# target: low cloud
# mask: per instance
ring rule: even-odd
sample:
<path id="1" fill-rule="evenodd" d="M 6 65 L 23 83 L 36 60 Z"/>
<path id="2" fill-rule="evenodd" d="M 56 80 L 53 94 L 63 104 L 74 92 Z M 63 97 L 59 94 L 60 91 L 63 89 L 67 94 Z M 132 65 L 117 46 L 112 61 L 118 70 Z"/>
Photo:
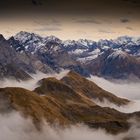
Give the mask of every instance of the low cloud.
<path id="1" fill-rule="evenodd" d="M 4 115 L 1 114 L 0 117 L 0 139 L 3 140 L 86 140 L 94 140 L 92 139 L 98 140 L 96 139 L 102 140 L 100 139 L 109 140 L 122 140 L 125 138 L 139 138 L 140 136 L 139 131 L 140 131 L 138 123 L 137 123 L 133 121 L 133 123 L 132 127 L 128 132 L 121 134 L 117 135 L 113 135 L 109 134 L 103 130 L 99 129 L 91 129 L 81 124 L 73 126 L 71 126 L 67 128 L 61 128 L 57 126 L 53 127 L 49 126 L 46 122 L 42 123 L 42 127 L 41 130 L 37 130 L 32 122 L 32 120 L 28 118 L 28 119 L 23 118 L 20 114 L 16 112 L 12 112 L 12 113 Z"/>
<path id="2" fill-rule="evenodd" d="M 113 139 L 113 136 L 106 134 L 106 132 L 102 130 L 92 130 L 85 126 L 80 125 L 78 126 L 72 126 L 68 128 L 63 129 L 56 127 L 53 128 L 48 125 L 48 124 L 44 122 L 42 125 L 42 128 L 39 132 L 34 126 L 34 125 L 30 119 L 26 119 L 20 116 L 22 115 L 18 114 L 20 113 L 15 112 L 5 115 L 0 115 L 0 125 L 1 123 L 0 130 L 0 139 L 3 140 L 86 140 L 98 139 L 102 139 L 111 140 Z"/>
<path id="3" fill-rule="evenodd" d="M 24 88 L 29 90 L 33 90 L 38 86 L 37 82 L 42 79 L 44 78 L 53 77 L 57 78 L 58 80 L 64 77 L 69 71 L 70 70 L 62 70 L 59 74 L 55 73 L 57 74 L 45 74 L 40 72 L 36 72 L 38 73 L 30 76 L 34 78 L 33 79 L 26 81 L 21 81 L 19 82 L 15 80 L 5 79 L 1 81 L 0 82 L 0 88 L 11 87 L 19 87 Z"/>
<path id="4" fill-rule="evenodd" d="M 57 125 L 53 127 L 49 125 L 45 122 L 42 123 L 42 128 L 40 131 L 36 129 L 31 119 L 29 118 L 24 118 L 17 112 L 10 112 L 12 113 L 4 114 L 0 114 L 0 139 L 3 140 L 57 140 L 90 140 L 97 139 L 102 140 L 100 139 L 109 140 L 123 140 L 126 138 L 131 138 L 134 140 L 139 140 L 140 138 L 140 125 L 135 119 L 129 120 L 132 125 L 129 131 L 127 132 L 116 135 L 112 135 L 107 133 L 105 130 L 101 129 L 91 129 L 84 125 L 80 124 L 79 124 L 65 128 L 61 128 Z M 117 95 L 118 96 L 124 97 L 133 100 L 131 101 L 136 101 L 133 99 L 139 99 L 137 103 L 133 102 L 127 106 L 120 107 L 116 107 L 115 105 L 110 103 L 106 101 L 103 103 L 96 101 L 96 103 L 102 106 L 108 106 L 116 109 L 122 112 L 126 112 L 127 113 L 140 110 L 140 99 L 139 90 L 140 83 L 131 83 L 127 82 L 123 84 L 121 80 L 121 84 L 108 81 L 102 78 L 96 77 L 92 77 L 89 79 L 93 81 L 101 87 Z M 36 85 L 37 81 L 43 78 L 52 77 L 56 77 L 58 80 L 65 76 L 70 71 L 63 71 L 59 74 L 55 74 L 51 75 L 40 73 L 31 76 L 35 79 L 28 81 L 24 82 L 20 82 L 7 80 L 3 81 L 0 83 L 1 87 L 11 86 L 22 87 L 32 90 L 39 85 Z"/>
<path id="5" fill-rule="evenodd" d="M 61 128 L 58 126 L 54 126 L 52 127 L 45 122 L 43 123 L 42 124 L 41 130 L 37 130 L 34 125 L 31 119 L 28 118 L 28 119 L 23 118 L 20 114 L 16 112 L 12 112 L 12 113 L 4 115 L 0 114 L 0 139 L 3 140 L 94 140 L 92 139 L 99 140 L 124 140 L 124 138 L 128 138 L 128 139 L 132 138 L 138 140 L 140 137 L 140 132 L 139 134 L 140 128 L 140 124 L 134 119 L 130 120 L 130 122 L 132 125 L 129 131 L 125 133 L 122 133 L 118 135 L 114 135 L 108 134 L 105 130 L 101 129 L 91 129 L 84 125 L 80 124 L 73 126 L 72 126 L 65 128 Z"/>
<path id="6" fill-rule="evenodd" d="M 103 101 L 105 102 L 99 102 L 98 100 L 94 100 L 94 102 L 95 102 L 99 105 L 103 107 L 110 107 L 118 110 L 122 112 L 129 113 L 135 112 L 136 111 L 140 111 L 140 92 L 139 88 L 140 86 L 140 82 L 125 81 L 121 80 L 114 82 L 106 80 L 106 79 L 94 76 L 90 76 L 92 77 L 88 79 L 94 82 L 99 86 L 107 91 L 108 91 L 114 94 L 115 95 L 120 97 L 129 99 L 131 102 L 131 103 L 125 106 L 123 106 L 119 107 L 105 100 Z"/>
<path id="7" fill-rule="evenodd" d="M 131 101 L 128 105 L 118 106 L 114 104 L 109 102 L 110 101 L 103 99 L 105 100 L 101 102 L 98 100 L 94 100 L 93 98 L 93 102 L 94 102 L 98 105 L 102 107 L 109 107 L 117 110 L 124 113 L 131 113 L 135 112 L 140 111 L 140 100 L 135 100 Z"/>
<path id="8" fill-rule="evenodd" d="M 140 82 L 136 82 L 130 81 L 121 80 L 115 81 L 116 82 L 106 80 L 106 79 L 94 76 L 90 76 L 92 77 L 88 79 L 94 82 L 101 87 L 106 90 L 116 95 L 117 96 L 124 97 L 122 98 L 127 98 L 131 100 L 140 100 L 140 92 L 139 88 L 140 86 Z"/>

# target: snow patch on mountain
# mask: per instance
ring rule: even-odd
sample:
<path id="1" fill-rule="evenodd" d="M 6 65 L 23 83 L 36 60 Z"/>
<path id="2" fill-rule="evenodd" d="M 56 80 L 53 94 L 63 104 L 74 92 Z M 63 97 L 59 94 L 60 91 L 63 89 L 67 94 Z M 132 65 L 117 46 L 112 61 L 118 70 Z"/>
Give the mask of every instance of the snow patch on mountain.
<path id="1" fill-rule="evenodd" d="M 117 58 L 122 59 L 126 59 L 124 58 L 128 57 L 127 53 L 124 52 L 120 50 L 114 52 L 106 58 L 111 59 L 109 58 L 113 59 Z"/>
<path id="2" fill-rule="evenodd" d="M 102 40 L 102 39 L 97 42 L 90 40 L 85 39 L 73 40 L 69 40 L 63 41 L 58 38 L 54 36 L 52 36 L 42 37 L 36 34 L 32 33 L 25 32 L 21 31 L 20 33 L 16 34 L 16 36 L 14 36 L 14 39 L 19 41 L 22 46 L 24 48 L 21 48 L 21 46 L 17 46 L 16 50 L 19 51 L 24 51 L 28 52 L 32 54 L 36 54 L 36 52 L 47 53 L 51 54 L 60 50 L 62 50 L 68 52 L 68 54 L 73 55 L 76 59 L 76 60 L 81 62 L 83 61 L 84 63 L 89 60 L 92 60 L 96 58 L 101 54 L 110 49 L 111 49 L 115 52 L 108 58 L 113 57 L 113 58 L 117 57 L 122 58 L 126 57 L 126 54 L 122 52 L 125 52 L 131 55 L 138 57 L 140 56 L 140 38 L 126 36 L 118 37 L 117 39 L 111 40 Z"/>

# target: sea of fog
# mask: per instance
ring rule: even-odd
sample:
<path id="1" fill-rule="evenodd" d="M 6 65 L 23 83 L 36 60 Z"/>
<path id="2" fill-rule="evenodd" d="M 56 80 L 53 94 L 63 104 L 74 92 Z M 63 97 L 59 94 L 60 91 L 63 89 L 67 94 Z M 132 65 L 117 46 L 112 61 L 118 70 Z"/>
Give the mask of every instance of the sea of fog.
<path id="1" fill-rule="evenodd" d="M 119 107 L 111 103 L 110 103 L 106 100 L 105 99 L 103 103 L 102 101 L 102 103 L 97 100 L 94 100 L 94 102 L 95 102 L 99 105 L 105 107 L 111 107 L 118 110 L 122 112 L 129 113 L 135 112 L 136 111 L 140 111 L 140 82 L 126 81 L 126 80 L 124 81 L 120 80 L 119 82 L 119 80 L 116 82 L 109 81 L 103 78 L 94 76 L 91 76 L 91 78 L 87 78 L 90 80 L 94 82 L 99 86 L 105 90 L 110 92 L 119 97 L 125 98 L 130 100 L 131 102 L 131 103 L 125 106 L 123 106 Z"/>
<path id="2" fill-rule="evenodd" d="M 58 127 L 53 127 L 49 126 L 46 122 L 42 123 L 42 128 L 40 131 L 36 130 L 30 118 L 26 119 L 21 116 L 18 112 L 11 112 L 13 113 L 5 114 L 0 114 L 0 140 L 94 140 L 122 140 L 127 137 L 131 138 L 135 138 L 136 140 L 140 140 L 140 124 L 139 122 L 135 122 L 135 120 L 130 120 L 132 125 L 132 126 L 128 132 L 117 135 L 112 135 L 105 132 L 105 130 L 99 129 L 89 129 L 88 127 L 81 124 L 67 128 L 63 129 Z M 93 99 L 94 101 L 95 102 L 101 106 L 105 106 L 109 107 L 114 108 L 122 112 L 126 112 L 127 113 L 136 111 L 140 111 L 140 83 L 122 81 L 115 83 L 112 82 L 99 77 L 91 76 L 90 80 L 94 82 L 99 86 L 108 91 L 120 97 L 126 98 L 132 101 L 129 105 L 121 107 L 116 106 L 112 104 L 105 100 L 103 103 Z M 8 87 L 20 87 L 32 90 L 38 86 L 37 81 L 41 80 L 43 78 L 51 77 L 55 77 L 58 79 L 60 79 L 68 73 L 70 71 L 64 71 L 59 74 L 49 75 L 39 73 L 35 75 L 32 75 L 33 79 L 25 82 L 21 81 L 19 82 L 12 80 L 5 79 L 4 81 L 0 81 L 0 86 L 1 88 Z"/>

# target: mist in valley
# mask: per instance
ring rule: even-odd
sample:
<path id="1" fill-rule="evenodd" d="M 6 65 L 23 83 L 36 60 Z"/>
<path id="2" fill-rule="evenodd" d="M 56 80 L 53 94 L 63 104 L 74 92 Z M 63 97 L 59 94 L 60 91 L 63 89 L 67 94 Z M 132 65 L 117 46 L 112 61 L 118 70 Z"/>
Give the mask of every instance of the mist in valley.
<path id="1" fill-rule="evenodd" d="M 30 118 L 25 118 L 21 116 L 18 112 L 10 112 L 12 113 L 4 114 L 0 114 L 0 139 L 3 140 L 36 140 L 90 140 L 97 139 L 102 140 L 100 139 L 109 140 L 122 140 L 125 138 L 134 138 L 138 140 L 140 139 L 140 125 L 134 118 L 130 121 L 132 125 L 129 131 L 125 133 L 122 133 L 118 135 L 114 135 L 108 134 L 105 130 L 99 129 L 91 129 L 86 126 L 81 124 L 74 126 L 73 126 L 66 128 L 59 128 L 58 126 L 52 127 L 46 123 L 47 122 L 42 123 L 42 129 L 39 131 L 36 129 Z M 102 103 L 98 101 L 93 99 L 94 102 L 101 106 L 106 107 L 114 108 L 122 112 L 128 113 L 138 111 L 140 111 L 140 93 L 139 86 L 140 88 L 140 83 L 128 82 L 124 82 L 124 84 L 120 83 L 114 83 L 106 80 L 102 78 L 92 76 L 89 80 L 93 81 L 94 82 L 99 86 L 108 91 L 120 97 L 126 98 L 132 101 L 129 105 L 119 107 L 106 101 Z M 52 74 L 48 75 L 48 74 L 39 73 L 35 75 L 32 75 L 33 79 L 28 81 L 20 81 L 20 82 L 13 80 L 5 79 L 4 81 L 0 81 L 0 88 L 11 87 L 20 87 L 25 88 L 29 90 L 32 90 L 38 86 L 37 82 L 43 78 L 51 77 L 55 77 L 58 79 L 60 79 L 66 75 L 70 71 L 63 71 L 59 74 Z"/>
<path id="2" fill-rule="evenodd" d="M 33 74 L 29 75 L 33 78 L 27 81 L 19 81 L 11 79 L 5 79 L 0 81 L 0 88 L 11 87 L 19 87 L 24 88 L 30 90 L 34 90 L 37 86 L 38 88 L 38 81 L 39 81 L 44 78 L 54 77 L 59 80 L 65 76 L 66 76 L 69 71 L 70 70 L 63 70 L 58 74 L 59 73 L 49 74 L 45 74 L 41 72 L 36 72 L 36 74 Z"/>
<path id="3" fill-rule="evenodd" d="M 0 139 L 3 140 L 48 140 L 90 140 L 97 139 L 102 140 L 100 139 L 109 140 L 122 140 L 125 138 L 134 138 L 138 140 L 139 140 L 140 136 L 139 132 L 140 130 L 140 124 L 135 122 L 135 120 L 131 120 L 132 124 L 132 126 L 128 132 L 115 135 L 108 134 L 105 130 L 101 129 L 91 129 L 81 124 L 73 126 L 69 126 L 68 128 L 60 128 L 57 126 L 51 127 L 53 126 L 48 125 L 46 122 L 42 123 L 42 127 L 40 131 L 37 130 L 32 122 L 33 121 L 29 118 L 24 118 L 17 112 L 11 112 L 13 113 L 5 114 L 1 114 L 0 117 L 0 125 L 1 123 L 0 130 Z"/>
<path id="4" fill-rule="evenodd" d="M 140 82 L 131 81 L 123 80 L 125 81 L 121 80 L 118 80 L 115 82 L 110 81 L 100 77 L 92 76 L 90 77 L 92 78 L 87 78 L 93 82 L 95 82 L 97 85 L 105 90 L 110 92 L 119 97 L 124 98 L 125 98 L 131 101 L 128 105 L 120 106 L 120 107 L 115 105 L 111 103 L 106 100 L 103 101 L 105 102 L 101 102 L 97 100 L 95 100 L 93 99 L 94 102 L 99 105 L 103 107 L 110 107 L 115 109 L 121 112 L 128 113 L 137 112 L 135 111 L 140 111 Z"/>
<path id="5" fill-rule="evenodd" d="M 110 92 L 118 96 L 123 98 L 127 98 L 131 100 L 140 100 L 140 81 L 134 82 L 136 81 L 124 80 L 117 80 L 114 82 L 113 82 L 114 80 L 110 81 L 100 77 L 94 76 L 92 76 L 89 78 L 88 79 L 96 83 L 97 85 L 105 90 Z"/>

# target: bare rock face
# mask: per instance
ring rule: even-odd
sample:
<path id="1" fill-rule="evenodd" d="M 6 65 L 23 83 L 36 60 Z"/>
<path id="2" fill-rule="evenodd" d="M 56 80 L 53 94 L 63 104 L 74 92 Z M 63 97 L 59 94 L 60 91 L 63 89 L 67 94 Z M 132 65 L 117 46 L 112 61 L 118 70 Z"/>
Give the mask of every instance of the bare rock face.
<path id="1" fill-rule="evenodd" d="M 5 39 L 1 34 L 0 39 L 0 55 L 1 53 L 0 58 L 0 78 L 13 78 L 19 80 L 17 79 L 25 80 L 31 78 L 27 73 L 28 72 L 34 72 L 34 71 L 31 67 L 27 65 L 19 59 L 19 58 L 16 52 Z"/>

